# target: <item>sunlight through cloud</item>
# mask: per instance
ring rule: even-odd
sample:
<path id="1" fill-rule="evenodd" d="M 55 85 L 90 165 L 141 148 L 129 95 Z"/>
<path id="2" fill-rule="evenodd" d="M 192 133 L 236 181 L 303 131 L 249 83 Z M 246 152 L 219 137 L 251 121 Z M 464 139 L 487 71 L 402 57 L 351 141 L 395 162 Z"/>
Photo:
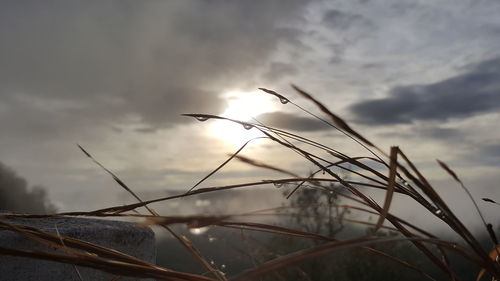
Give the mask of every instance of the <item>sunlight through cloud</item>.
<path id="1" fill-rule="evenodd" d="M 227 102 L 227 106 L 223 113 L 220 114 L 221 116 L 241 121 L 250 122 L 255 122 L 253 118 L 263 113 L 276 111 L 277 107 L 276 102 L 257 91 L 249 92 L 231 91 L 221 95 Z M 253 128 L 249 129 L 241 125 L 227 121 L 219 121 L 211 123 L 209 130 L 209 134 L 225 141 L 230 145 L 236 146 L 240 146 L 245 142 L 253 138 L 263 136 L 263 134 L 256 129 Z"/>

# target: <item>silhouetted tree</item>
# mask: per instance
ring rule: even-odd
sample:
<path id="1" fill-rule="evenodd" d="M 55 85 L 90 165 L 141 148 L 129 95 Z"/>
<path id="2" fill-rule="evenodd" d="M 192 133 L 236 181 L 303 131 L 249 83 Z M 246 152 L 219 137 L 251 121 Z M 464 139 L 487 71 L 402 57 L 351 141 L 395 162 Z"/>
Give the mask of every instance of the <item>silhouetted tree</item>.
<path id="1" fill-rule="evenodd" d="M 55 207 L 48 201 L 45 189 L 40 186 L 36 186 L 29 188 L 26 180 L 17 175 L 17 173 L 12 169 L 1 163 L 0 164 L 0 210 L 4 210 L 16 212 L 31 213 L 37 214 L 55 212 Z"/>
<path id="2" fill-rule="evenodd" d="M 280 273 L 283 280 L 301 280 L 322 281 L 337 280 L 341 281 L 354 280 L 360 281 L 365 280 L 422 280 L 422 275 L 379 256 L 375 256 L 359 249 L 347 249 L 333 252 L 329 255 L 309 260 L 295 267 L 288 268 Z M 337 206 L 340 202 L 339 193 L 344 192 L 344 188 L 337 184 L 332 184 L 325 190 L 313 188 L 301 188 L 290 198 L 283 211 L 290 218 L 283 222 L 289 227 L 299 230 L 331 237 L 337 236 L 341 231 L 343 237 L 359 235 L 364 231 L 360 229 L 356 231 L 344 229 L 344 224 L 343 220 L 348 211 Z M 269 249 L 275 257 L 319 245 L 326 242 L 322 241 L 281 235 L 273 237 Z M 425 260 L 419 252 L 409 243 L 402 242 L 375 246 L 374 247 L 393 256 L 409 261 L 413 264 L 421 265 Z M 378 231 L 380 236 L 400 235 L 396 233 Z"/>

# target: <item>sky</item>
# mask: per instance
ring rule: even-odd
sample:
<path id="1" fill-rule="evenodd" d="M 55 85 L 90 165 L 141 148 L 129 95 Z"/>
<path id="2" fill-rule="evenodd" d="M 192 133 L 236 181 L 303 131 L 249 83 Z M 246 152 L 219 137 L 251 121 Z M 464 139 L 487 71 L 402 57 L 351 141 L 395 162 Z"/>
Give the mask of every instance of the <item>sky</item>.
<path id="1" fill-rule="evenodd" d="M 184 113 L 209 113 L 250 121 L 252 117 L 262 122 L 305 135 L 353 155 L 367 155 L 364 151 L 311 117 L 257 90 L 259 86 L 273 89 L 309 110 L 321 114 L 311 103 L 303 99 L 290 87 L 292 83 L 311 93 L 365 136 L 388 151 L 391 145 L 399 145 L 440 188 L 440 192 L 459 208 L 470 202 L 436 162 L 437 158 L 449 164 L 478 198 L 487 197 L 499 200 L 500 134 L 500 2 L 496 0 L 340 0 L 336 1 L 274 0 L 266 1 L 70 0 L 27 1 L 1 0 L 0 9 L 0 162 L 32 186 L 43 186 L 49 199 L 60 210 L 90 210 L 130 200 L 113 181 L 77 148 L 78 143 L 138 192 L 154 195 L 171 190 L 187 190 L 218 165 L 247 140 L 257 136 L 255 131 L 217 121 L 199 122 L 180 115 Z M 244 155 L 307 175 L 312 166 L 283 148 L 264 140 L 257 140 L 244 150 Z M 280 176 L 232 162 L 203 186 L 233 183 Z M 479 203 L 486 213 L 497 214 L 496 206 Z"/>

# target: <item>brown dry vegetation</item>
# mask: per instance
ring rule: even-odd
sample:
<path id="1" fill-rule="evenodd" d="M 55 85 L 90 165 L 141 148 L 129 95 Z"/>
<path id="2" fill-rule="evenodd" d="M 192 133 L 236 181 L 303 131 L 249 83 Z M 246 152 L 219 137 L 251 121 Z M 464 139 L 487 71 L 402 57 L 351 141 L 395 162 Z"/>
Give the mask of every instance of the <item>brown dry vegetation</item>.
<path id="1" fill-rule="evenodd" d="M 185 193 L 144 201 L 113 173 L 98 162 L 84 148 L 79 147 L 89 158 L 111 175 L 118 184 L 136 198 L 137 203 L 121 206 L 115 206 L 89 212 L 71 212 L 46 215 L 29 215 L 7 214 L 2 217 L 90 216 L 95 217 L 141 217 L 144 225 L 153 225 L 162 227 L 174 237 L 208 272 L 204 275 L 176 271 L 145 262 L 129 256 L 82 241 L 19 225 L 0 223 L 0 228 L 18 233 L 29 239 L 33 239 L 59 249 L 60 253 L 0 248 L 0 254 L 44 259 L 82 266 L 91 267 L 121 276 L 134 276 L 155 278 L 159 280 L 259 280 L 311 260 L 339 251 L 359 249 L 363 255 L 375 256 L 404 269 L 420 274 L 423 279 L 432 280 L 436 279 L 408 260 L 404 260 L 380 250 L 376 245 L 390 245 L 405 241 L 410 243 L 444 274 L 451 280 L 460 280 L 457 270 L 450 262 L 450 255 L 461 256 L 471 264 L 481 269 L 476 280 L 499 279 L 500 268 L 496 259 L 498 255 L 498 244 L 492 226 L 485 221 L 476 205 L 477 210 L 484 224 L 484 230 L 491 237 L 490 249 L 485 249 L 467 227 L 451 210 L 446 202 L 402 150 L 392 146 L 388 152 L 367 139 L 308 93 L 294 86 L 299 94 L 316 105 L 325 117 L 320 117 L 304 109 L 276 91 L 260 88 L 266 93 L 277 97 L 281 103 L 295 106 L 342 133 L 360 146 L 369 156 L 349 156 L 336 149 L 292 133 L 258 123 L 249 123 L 208 114 L 185 114 L 201 121 L 215 119 L 238 123 L 247 128 L 261 131 L 267 139 L 284 147 L 299 155 L 307 162 L 314 165 L 318 169 L 308 177 L 302 177 L 280 167 L 276 167 L 238 155 L 246 148 L 248 142 Z M 254 214 L 232 214 L 213 216 L 161 216 L 149 204 L 202 194 L 273 184 L 295 186 L 287 196 L 291 198 L 300 188 L 312 188 L 330 193 L 339 191 L 332 184 L 345 190 L 337 195 L 354 203 L 336 207 L 377 215 L 376 222 L 362 221 L 372 229 L 360 236 L 339 240 L 332 235 L 270 224 L 247 221 L 247 217 Z M 243 229 L 247 231 L 262 231 L 316 241 L 310 246 L 268 260 L 233 276 L 226 276 L 203 256 L 188 238 L 177 233 L 170 227 L 175 224 L 184 224 L 190 227 L 214 226 Z M 450 241 L 433 235 L 430 230 L 419 227 L 391 213 L 390 207 L 396 193 L 412 199 L 428 211 L 426 216 L 433 216 L 445 223 L 462 241 Z M 242 161 L 250 165 L 284 174 L 286 178 L 203 188 L 197 187 L 231 161 Z M 380 204 L 364 193 L 368 189 L 385 190 L 385 198 Z M 438 161 L 439 166 L 468 193 L 460 178 L 445 163 Z M 388 228 L 400 235 L 386 236 L 377 235 L 381 230 Z M 343 170 L 351 174 L 353 178 L 345 179 L 333 170 Z M 149 214 L 138 214 L 133 212 L 144 206 Z M 330 158 L 320 156 L 311 150 L 326 152 Z M 266 212 L 279 213 L 280 207 Z M 497 203 L 490 199 L 485 199 L 492 203 Z"/>

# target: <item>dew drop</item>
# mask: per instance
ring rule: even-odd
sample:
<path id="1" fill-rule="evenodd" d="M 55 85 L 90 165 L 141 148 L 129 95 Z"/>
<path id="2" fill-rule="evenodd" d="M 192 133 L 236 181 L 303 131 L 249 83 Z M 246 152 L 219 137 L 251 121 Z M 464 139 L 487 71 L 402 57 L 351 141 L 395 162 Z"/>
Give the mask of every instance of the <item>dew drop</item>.
<path id="1" fill-rule="evenodd" d="M 244 129 L 249 130 L 253 128 L 254 126 L 250 124 L 246 123 L 243 123 L 243 125 Z"/>
<path id="2" fill-rule="evenodd" d="M 216 237 L 210 236 L 209 235 L 208 240 L 210 243 L 217 241 L 216 240 L 218 239 Z"/>
<path id="3" fill-rule="evenodd" d="M 226 267 L 225 263 L 224 265 L 223 263 L 221 266 L 221 269 L 225 269 Z"/>
<path id="4" fill-rule="evenodd" d="M 195 116 L 195 119 L 201 122 L 207 121 L 209 118 L 204 116 Z"/>
<path id="5" fill-rule="evenodd" d="M 438 209 L 438 210 L 435 211 L 435 214 L 439 216 L 443 215 L 442 214 L 442 211 Z"/>
<path id="6" fill-rule="evenodd" d="M 277 188 L 281 188 L 283 185 L 283 183 L 280 183 L 277 182 L 273 183 L 274 187 Z"/>
<path id="7" fill-rule="evenodd" d="M 215 265 L 215 261 L 213 260 L 211 260 L 210 263 L 211 265 Z"/>
<path id="8" fill-rule="evenodd" d="M 402 183 L 405 187 L 409 187 L 410 185 L 406 180 L 402 179 L 400 181 L 401 185 Z"/>
<path id="9" fill-rule="evenodd" d="M 280 101 L 282 104 L 286 104 L 290 102 L 289 101 L 288 99 L 284 97 L 280 97 Z"/>

